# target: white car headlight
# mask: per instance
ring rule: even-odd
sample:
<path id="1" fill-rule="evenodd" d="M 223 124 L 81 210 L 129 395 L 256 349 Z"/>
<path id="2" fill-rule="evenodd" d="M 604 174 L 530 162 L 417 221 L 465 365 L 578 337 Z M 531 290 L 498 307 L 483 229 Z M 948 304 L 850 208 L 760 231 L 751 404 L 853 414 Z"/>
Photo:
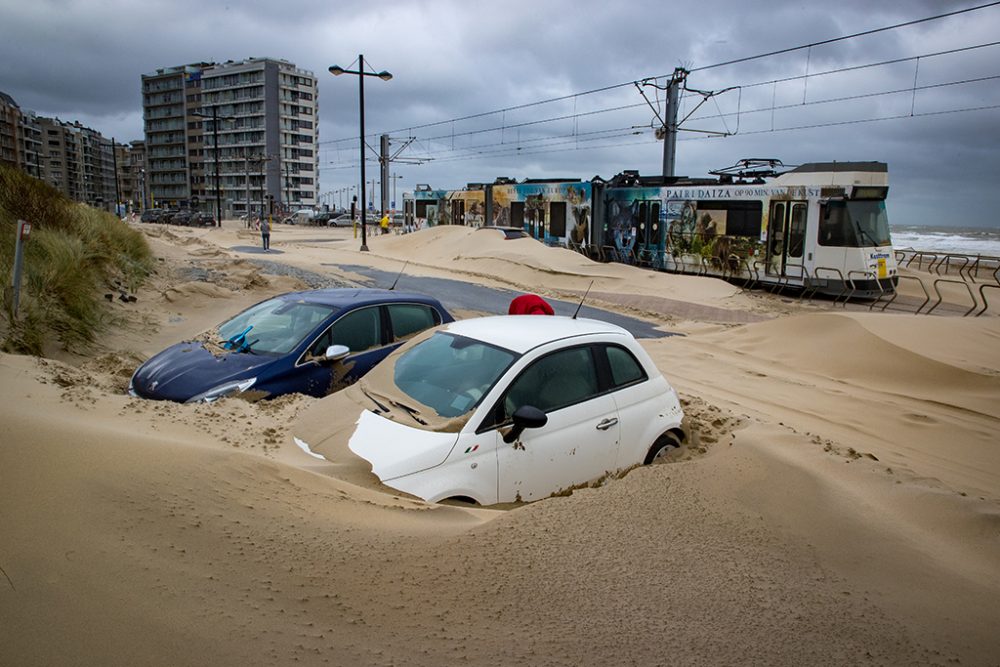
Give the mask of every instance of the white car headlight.
<path id="1" fill-rule="evenodd" d="M 243 392 L 253 386 L 256 381 L 256 377 L 227 383 L 217 386 L 207 391 L 190 398 L 184 403 L 193 403 L 204 402 L 209 403 L 224 397 Z"/>

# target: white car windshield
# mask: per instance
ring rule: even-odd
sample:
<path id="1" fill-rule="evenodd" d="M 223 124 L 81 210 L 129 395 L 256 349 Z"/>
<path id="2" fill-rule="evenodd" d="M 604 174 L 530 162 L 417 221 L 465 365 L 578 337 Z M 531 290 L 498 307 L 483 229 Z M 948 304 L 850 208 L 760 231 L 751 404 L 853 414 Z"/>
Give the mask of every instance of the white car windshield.
<path id="1" fill-rule="evenodd" d="M 393 381 L 400 390 L 420 403 L 434 409 L 441 417 L 450 418 L 461 415 L 474 408 L 502 374 L 520 356 L 511 351 L 473 339 L 438 331 L 428 339 L 416 345 L 404 353 L 395 364 Z"/>
<path id="2" fill-rule="evenodd" d="M 240 352 L 285 354 L 291 351 L 320 324 L 337 309 L 329 305 L 276 298 L 254 306 L 219 326 L 220 342 L 225 348 Z"/>

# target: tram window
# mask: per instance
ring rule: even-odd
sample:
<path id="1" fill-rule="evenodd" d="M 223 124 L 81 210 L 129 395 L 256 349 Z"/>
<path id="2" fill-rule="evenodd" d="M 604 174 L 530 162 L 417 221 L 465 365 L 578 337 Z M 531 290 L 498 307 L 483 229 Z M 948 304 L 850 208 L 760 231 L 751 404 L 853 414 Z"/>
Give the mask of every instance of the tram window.
<path id="1" fill-rule="evenodd" d="M 550 222 L 549 235 L 556 237 L 562 237 L 566 236 L 566 224 L 567 206 L 565 202 L 551 202 L 549 205 L 549 218 Z"/>
<path id="2" fill-rule="evenodd" d="M 806 229 L 806 213 L 807 209 L 806 204 L 800 203 L 795 203 L 792 207 L 789 229 L 788 248 L 788 257 L 801 258 L 803 251 Z"/>
<path id="3" fill-rule="evenodd" d="M 819 228 L 819 244 L 823 246 L 851 246 L 854 235 L 849 227 L 850 219 L 843 202 L 831 201 L 824 205 Z"/>
<path id="4" fill-rule="evenodd" d="M 866 201 L 829 201 L 823 207 L 819 229 L 819 244 L 825 246 L 860 247 L 891 245 L 890 235 L 884 201 L 876 200 Z"/>
<path id="5" fill-rule="evenodd" d="M 510 226 L 518 228 L 524 228 L 525 206 L 524 202 L 512 202 L 510 206 Z"/>
<path id="6" fill-rule="evenodd" d="M 762 201 L 698 201 L 698 211 L 706 210 L 710 213 L 714 211 L 725 211 L 725 216 L 712 216 L 725 218 L 724 231 L 719 229 L 719 233 L 729 236 L 759 237 L 761 233 L 762 214 L 763 208 Z"/>
<path id="7" fill-rule="evenodd" d="M 742 236 L 759 238 L 761 234 L 763 214 L 763 205 L 761 201 L 746 201 L 744 202 L 733 202 L 728 215 L 726 234 L 734 236 Z"/>

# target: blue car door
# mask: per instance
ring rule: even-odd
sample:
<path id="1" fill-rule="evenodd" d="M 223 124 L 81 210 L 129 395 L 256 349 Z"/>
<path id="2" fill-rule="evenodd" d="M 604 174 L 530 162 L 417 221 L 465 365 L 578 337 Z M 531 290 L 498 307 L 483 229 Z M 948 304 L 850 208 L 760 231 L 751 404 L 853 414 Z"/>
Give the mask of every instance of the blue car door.
<path id="1" fill-rule="evenodd" d="M 374 305 L 350 311 L 339 318 L 312 343 L 299 362 L 299 369 L 302 374 L 302 392 L 319 397 L 327 395 L 356 381 L 392 351 L 395 346 L 388 344 L 381 307 Z M 323 360 L 326 349 L 332 345 L 345 345 L 352 351 L 346 358 L 335 362 Z"/>

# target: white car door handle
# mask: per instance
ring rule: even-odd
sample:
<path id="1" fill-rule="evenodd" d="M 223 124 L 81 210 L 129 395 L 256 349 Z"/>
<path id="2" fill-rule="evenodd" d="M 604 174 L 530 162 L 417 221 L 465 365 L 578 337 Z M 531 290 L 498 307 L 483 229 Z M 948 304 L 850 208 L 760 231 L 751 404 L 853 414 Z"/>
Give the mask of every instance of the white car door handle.
<path id="1" fill-rule="evenodd" d="M 618 423 L 618 418 L 606 418 L 597 424 L 596 427 L 599 430 L 606 430 L 610 428 Z"/>

